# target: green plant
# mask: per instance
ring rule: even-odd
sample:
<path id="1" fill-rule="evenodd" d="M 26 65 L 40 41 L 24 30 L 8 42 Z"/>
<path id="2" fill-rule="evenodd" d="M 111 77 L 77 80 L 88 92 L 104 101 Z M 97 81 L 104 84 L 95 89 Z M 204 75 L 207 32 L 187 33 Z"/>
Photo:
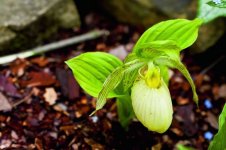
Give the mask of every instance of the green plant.
<path id="1" fill-rule="evenodd" d="M 226 137 L 226 104 L 225 104 L 223 109 L 219 117 L 219 129 L 217 134 L 215 135 L 208 148 L 208 150 L 226 150 L 226 139 L 225 141 Z"/>
<path id="2" fill-rule="evenodd" d="M 172 121 L 172 113 L 173 115 L 172 104 L 170 94 L 167 86 L 168 82 L 168 68 L 176 68 L 184 75 L 190 84 L 193 92 L 193 98 L 196 103 L 198 103 L 198 97 L 196 93 L 195 85 L 186 68 L 180 60 L 180 52 L 194 43 L 198 35 L 198 29 L 202 23 L 201 19 L 190 20 L 182 19 L 175 19 L 161 22 L 153 26 L 144 32 L 134 47 L 132 52 L 127 56 L 123 63 L 116 57 L 106 53 L 100 52 L 87 52 L 65 62 L 71 69 L 80 86 L 89 94 L 94 97 L 97 97 L 96 109 L 92 114 L 103 107 L 105 105 L 108 98 L 116 97 L 120 122 L 123 127 L 127 128 L 135 113 L 138 120 L 150 130 L 162 133 L 168 129 Z"/>
<path id="3" fill-rule="evenodd" d="M 206 23 L 207 23 L 219 17 L 225 17 L 226 15 L 225 0 L 214 0 L 217 2 L 215 2 L 208 0 L 200 0 L 197 2 L 199 2 L 197 18 L 202 18 L 205 24 Z"/>
<path id="4" fill-rule="evenodd" d="M 214 7 L 222 8 L 226 8 L 226 1 L 224 0 L 220 1 L 222 0 L 211 0 L 213 1 L 209 1 L 207 4 Z"/>

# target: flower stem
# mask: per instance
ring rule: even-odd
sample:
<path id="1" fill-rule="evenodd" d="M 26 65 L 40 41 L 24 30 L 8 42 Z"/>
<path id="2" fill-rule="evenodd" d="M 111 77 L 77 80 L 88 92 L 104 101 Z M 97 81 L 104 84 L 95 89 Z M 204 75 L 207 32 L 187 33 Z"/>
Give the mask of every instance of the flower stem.
<path id="1" fill-rule="evenodd" d="M 116 102 L 117 106 L 117 108 L 119 120 L 120 123 L 125 130 L 128 130 L 128 127 L 131 121 L 135 116 L 132 106 L 132 103 L 130 95 L 125 95 L 121 97 L 118 97 Z"/>

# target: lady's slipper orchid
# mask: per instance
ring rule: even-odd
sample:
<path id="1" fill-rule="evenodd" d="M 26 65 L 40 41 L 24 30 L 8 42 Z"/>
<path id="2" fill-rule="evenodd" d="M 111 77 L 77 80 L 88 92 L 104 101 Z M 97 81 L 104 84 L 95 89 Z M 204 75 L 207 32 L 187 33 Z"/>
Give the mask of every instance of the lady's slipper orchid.
<path id="1" fill-rule="evenodd" d="M 131 93 L 132 104 L 134 111 L 138 119 L 143 125 L 149 129 L 149 130 L 154 131 L 161 133 L 165 132 L 169 127 L 171 125 L 173 112 L 171 99 L 168 87 L 167 86 L 161 77 L 160 72 L 158 67 L 154 67 L 152 63 L 149 67 L 147 72 L 144 77 L 139 79 L 135 82 L 133 87 L 132 88 L 132 95 Z"/>

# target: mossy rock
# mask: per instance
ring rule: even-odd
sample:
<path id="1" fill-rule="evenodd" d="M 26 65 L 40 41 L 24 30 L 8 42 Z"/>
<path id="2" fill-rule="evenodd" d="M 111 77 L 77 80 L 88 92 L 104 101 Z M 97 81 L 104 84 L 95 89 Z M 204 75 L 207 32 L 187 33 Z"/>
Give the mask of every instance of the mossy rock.
<path id="1" fill-rule="evenodd" d="M 192 19 L 196 18 L 198 4 L 198 0 L 99 0 L 101 6 L 105 10 L 110 14 L 117 20 L 126 23 L 147 28 L 156 23 L 169 19 L 181 18 Z M 198 53 L 203 52 L 216 43 L 217 40 L 222 36 L 225 31 L 225 25 L 223 19 L 219 19 L 212 22 L 201 27 L 199 37 L 194 45 L 191 49 L 192 53 Z"/>
<path id="2" fill-rule="evenodd" d="M 39 0 L 35 1 L 31 0 L 1 0 L 0 3 L 0 54 L 5 54 L 22 50 L 36 46 L 40 44 L 45 40 L 49 38 L 56 33 L 59 28 L 71 28 L 80 26 L 80 19 L 78 14 L 77 9 L 73 1 L 74 0 Z"/>

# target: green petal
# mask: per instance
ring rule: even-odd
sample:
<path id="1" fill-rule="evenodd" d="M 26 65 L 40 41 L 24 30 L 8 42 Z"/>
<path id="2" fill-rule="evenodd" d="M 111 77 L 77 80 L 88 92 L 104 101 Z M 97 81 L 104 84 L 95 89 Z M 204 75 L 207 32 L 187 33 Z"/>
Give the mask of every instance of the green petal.
<path id="1" fill-rule="evenodd" d="M 196 103 L 197 105 L 198 103 L 198 97 L 196 92 L 196 88 L 194 83 L 187 69 L 184 65 L 179 59 L 179 57 L 177 58 L 173 57 L 175 58 L 166 57 L 162 57 L 155 61 L 156 64 L 161 65 L 166 65 L 172 68 L 175 68 L 179 70 L 185 77 L 188 81 L 192 89 L 193 95 L 193 99 Z"/>

